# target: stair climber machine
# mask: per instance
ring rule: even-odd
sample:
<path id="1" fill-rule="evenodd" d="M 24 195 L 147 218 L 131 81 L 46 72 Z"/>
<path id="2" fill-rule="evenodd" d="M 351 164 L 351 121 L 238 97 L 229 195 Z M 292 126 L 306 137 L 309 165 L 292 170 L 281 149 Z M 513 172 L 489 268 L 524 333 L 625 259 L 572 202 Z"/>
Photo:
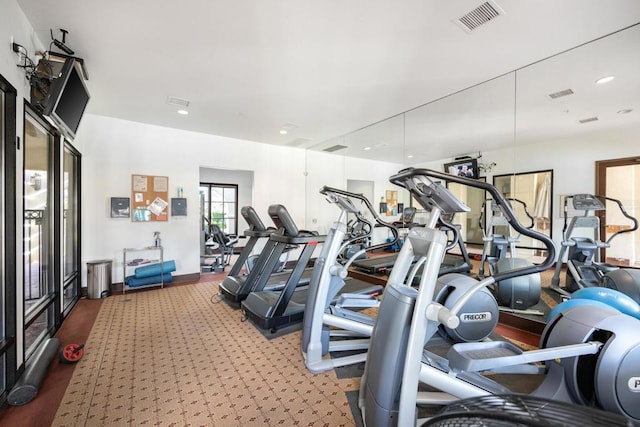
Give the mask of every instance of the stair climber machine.
<path id="1" fill-rule="evenodd" d="M 308 286 L 298 286 L 304 268 L 309 258 L 319 243 L 324 243 L 326 236 L 304 233 L 299 230 L 286 209 L 281 205 L 271 205 L 269 209 L 269 215 L 278 228 L 285 231 L 281 234 L 272 234 L 270 239 L 283 244 L 289 245 L 293 244 L 304 245 L 304 249 L 289 279 L 281 290 L 264 290 L 264 281 L 259 282 L 241 304 L 243 319 L 250 319 L 259 329 L 268 330 L 274 333 L 279 329 L 302 321 L 305 309 Z M 353 280 L 348 280 L 343 289 L 345 293 L 378 294 L 382 291 L 381 287 Z M 309 271 L 308 276 L 310 281 L 313 272 Z M 316 275 L 315 268 L 311 269 Z"/>
<path id="2" fill-rule="evenodd" d="M 487 183 L 430 170 L 408 168 L 391 177 L 390 182 L 408 189 L 413 196 L 432 200 L 432 217 L 439 211 L 455 209 L 463 211 L 466 207 L 438 181 L 450 181 L 486 190 L 502 208 L 505 218 L 516 231 L 543 243 L 546 249 L 546 259 L 540 264 L 500 273 L 480 280 L 467 276 L 470 285 L 453 307 L 446 307 L 435 300 L 439 266 L 446 247 L 446 235 L 434 228 L 414 229 L 405 243 L 422 260 L 423 272 L 419 289 L 408 287 L 394 277 L 387 283 L 373 329 L 358 402 L 366 426 L 416 426 L 418 405 L 443 405 L 457 400 L 488 395 L 512 393 L 510 389 L 491 378 L 493 372 L 514 375 L 519 384 L 532 373 L 543 379 L 537 387 L 532 387 L 531 395 L 554 400 L 594 407 L 622 415 L 635 422 L 640 421 L 640 330 L 640 306 L 616 290 L 599 288 L 600 301 L 583 300 L 581 304 L 560 308 L 548 322 L 541 336 L 539 350 L 525 351 L 510 343 L 498 341 L 454 344 L 444 358 L 423 348 L 442 326 L 456 330 L 466 320 L 460 316 L 460 308 L 480 291 L 501 280 L 545 271 L 553 265 L 556 253 L 553 241 L 545 235 L 529 229 L 520 224 L 509 204 L 495 187 Z M 428 386 L 431 391 L 419 391 L 418 386 Z"/>
<path id="3" fill-rule="evenodd" d="M 492 214 L 487 222 L 486 229 L 483 233 L 483 248 L 478 275 L 481 279 L 485 277 L 485 261 L 488 265 L 490 275 L 534 265 L 525 259 L 516 257 L 516 243 L 520 241 L 520 235 L 516 233 L 503 212 L 503 207 L 493 199 L 489 198 L 483 203 L 479 222 L 481 230 L 487 202 L 490 202 Z M 541 290 L 541 278 L 539 272 L 525 276 L 519 276 L 497 282 L 493 287 L 494 293 L 502 311 L 543 316 L 543 312 L 535 310 L 527 310 L 539 302 Z M 529 213 L 525 202 L 514 198 L 504 198 L 513 210 L 512 202 L 520 206 L 530 222 L 526 229 L 532 229 L 534 225 L 534 219 Z M 495 232 L 507 230 L 504 234 Z"/>
<path id="4" fill-rule="evenodd" d="M 366 360 L 366 354 L 375 319 L 359 312 L 362 308 L 378 307 L 380 301 L 374 296 L 344 294 L 333 304 L 336 293 L 351 279 L 347 277 L 348 269 L 356 254 L 343 266 L 338 261 L 338 256 L 344 244 L 347 214 L 358 212 L 351 199 L 362 199 L 370 210 L 374 209 L 363 196 L 324 186 L 321 193 L 326 195 L 329 202 L 337 205 L 341 210 L 339 218 L 332 226 L 327 236 L 323 250 L 315 265 L 309 288 L 303 327 L 302 351 L 307 368 L 315 374 L 338 367 L 359 363 Z M 455 330 L 444 324 L 439 331 L 439 336 L 429 343 L 435 345 L 443 343 L 477 341 L 485 339 L 493 332 L 498 321 L 498 305 L 492 294 L 486 289 L 481 289 L 472 301 L 466 301 L 461 310 L 461 316 L 464 320 L 463 325 Z M 407 287 L 414 282 L 415 277 L 424 259 L 416 260 L 411 245 L 402 246 L 389 280 Z M 467 276 L 459 273 L 445 275 L 439 284 L 436 298 L 443 306 L 452 307 L 467 288 Z M 440 223 L 440 213 L 452 214 L 459 212 L 462 205 L 448 205 L 443 200 L 439 205 L 442 209 L 433 210 L 428 227 Z M 432 200 L 422 197 L 417 199 L 427 211 L 433 208 Z M 338 355 L 338 352 L 361 350 L 360 354 Z M 458 238 L 454 238 L 449 246 L 458 244 Z M 330 352 L 334 352 L 331 358 L 324 357 Z M 457 227 L 448 225 L 457 231 Z"/>
<path id="5" fill-rule="evenodd" d="M 311 269 L 306 267 L 315 246 L 310 248 L 305 247 L 308 243 L 316 240 L 316 234 L 299 230 L 295 225 L 286 227 L 281 221 L 277 223 L 278 228 L 266 228 L 256 212 L 252 207 L 243 207 L 241 212 L 250 227 L 244 234 L 250 238 L 228 275 L 219 286 L 219 296 L 232 307 L 239 308 L 241 304 L 254 289 L 261 289 L 267 291 L 283 289 L 290 280 L 298 286 L 302 286 L 308 284 L 311 274 Z M 284 269 L 283 255 L 299 244 L 304 244 L 305 248 L 293 269 L 298 268 L 293 279 L 291 277 L 293 273 L 292 269 Z M 255 261 L 251 262 L 256 256 L 251 253 L 258 240 L 265 237 L 269 238 Z M 247 275 L 240 273 L 244 263 L 249 263 L 251 267 Z M 297 243 L 285 243 L 286 238 L 297 239 Z M 285 208 L 281 206 L 282 212 L 286 212 Z M 290 218 L 288 212 L 283 214 Z"/>
<path id="6" fill-rule="evenodd" d="M 566 297 L 579 289 L 591 287 L 605 287 L 618 290 L 640 303 L 640 270 L 625 268 L 609 265 L 601 262 L 600 255 L 601 249 L 610 247 L 612 240 L 624 233 L 632 232 L 638 229 L 638 221 L 626 211 L 620 200 L 608 197 L 588 194 L 576 194 L 566 197 L 563 209 L 564 213 L 563 241 L 550 288 Z M 610 201 L 616 204 L 622 215 L 631 221 L 631 226 L 624 228 L 622 227 L 603 242 L 600 238 L 601 225 L 600 218 L 595 212 L 606 210 L 604 201 Z M 565 287 L 560 288 L 561 263 L 567 253 Z M 582 211 L 582 215 L 574 216 L 568 224 L 568 199 L 572 199 L 573 210 Z M 589 232 L 591 236 L 585 237 Z M 583 236 L 578 235 L 582 232 Z"/>

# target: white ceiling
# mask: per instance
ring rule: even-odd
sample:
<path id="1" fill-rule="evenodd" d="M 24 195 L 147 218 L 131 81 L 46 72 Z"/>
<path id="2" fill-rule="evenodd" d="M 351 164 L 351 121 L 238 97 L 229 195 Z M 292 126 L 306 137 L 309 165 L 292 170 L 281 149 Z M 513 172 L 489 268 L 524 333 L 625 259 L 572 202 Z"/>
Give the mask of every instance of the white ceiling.
<path id="1" fill-rule="evenodd" d="M 468 34 L 453 22 L 481 4 L 483 0 L 347 0 L 224 0 L 171 2 L 159 0 L 54 0 L 17 0 L 41 42 L 50 42 L 50 29 L 61 40 L 60 27 L 69 31 L 65 42 L 87 65 L 91 98 L 87 112 L 158 125 L 254 141 L 319 149 L 337 142 L 349 144 L 349 137 L 335 138 L 374 123 L 626 27 L 640 22 L 640 0 L 495 0 L 505 13 Z M 455 155 L 479 143 L 468 144 L 450 135 L 454 129 L 440 129 L 419 160 L 434 160 Z M 395 150 L 405 137 L 397 133 L 400 119 L 422 126 L 438 117 L 428 106 L 374 127 L 376 132 L 386 128 Z M 344 154 L 390 161 L 388 149 L 364 151 L 354 146 Z M 189 116 L 176 115 L 177 107 L 166 102 L 169 96 L 189 100 Z M 482 149 L 501 142 L 487 137 L 493 130 L 488 127 L 477 132 L 488 139 Z M 490 104 L 508 103 L 513 110 L 513 96 L 498 95 Z M 508 76 L 491 81 L 491 85 L 513 87 Z M 286 136 L 278 132 L 286 124 L 294 125 Z M 497 118 L 514 113 L 496 108 Z M 453 115 L 460 103 L 446 106 Z M 401 157 L 409 152 L 411 146 L 405 144 Z"/>

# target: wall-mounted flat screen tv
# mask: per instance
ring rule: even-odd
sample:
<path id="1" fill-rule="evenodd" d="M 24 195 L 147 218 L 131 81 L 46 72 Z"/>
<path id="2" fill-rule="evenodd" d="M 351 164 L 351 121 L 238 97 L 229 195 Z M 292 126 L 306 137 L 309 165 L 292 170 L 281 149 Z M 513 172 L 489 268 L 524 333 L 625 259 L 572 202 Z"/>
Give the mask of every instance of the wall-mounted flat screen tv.
<path id="1" fill-rule="evenodd" d="M 478 159 L 469 158 L 465 159 L 462 159 L 452 162 L 444 164 L 444 169 L 446 173 L 453 175 L 476 179 L 479 178 L 479 172 L 477 160 Z"/>
<path id="2" fill-rule="evenodd" d="M 76 133 L 88 102 L 91 97 L 86 86 L 79 66 L 73 58 L 67 58 L 61 70 L 59 77 L 55 78 L 51 84 L 50 91 L 50 95 L 47 103 L 44 107 L 43 114 L 51 118 L 61 129 L 64 134 L 71 139 L 75 138 Z"/>

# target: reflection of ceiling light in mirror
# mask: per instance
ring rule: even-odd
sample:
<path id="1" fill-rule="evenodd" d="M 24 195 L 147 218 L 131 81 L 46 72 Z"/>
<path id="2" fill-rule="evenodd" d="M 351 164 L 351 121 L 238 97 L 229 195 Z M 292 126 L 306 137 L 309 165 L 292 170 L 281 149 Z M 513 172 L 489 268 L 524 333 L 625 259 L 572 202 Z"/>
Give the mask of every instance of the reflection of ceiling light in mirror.
<path id="1" fill-rule="evenodd" d="M 190 113 L 186 110 L 182 109 L 178 110 L 177 109 L 177 113 L 181 115 L 187 115 Z"/>
<path id="2" fill-rule="evenodd" d="M 597 80 L 596 79 L 596 84 L 604 84 L 610 82 L 615 79 L 615 76 L 605 76 L 607 77 L 603 77 Z"/>
<path id="3" fill-rule="evenodd" d="M 280 130 L 280 134 L 284 135 L 288 134 L 288 132 L 295 130 L 299 126 L 291 123 L 284 123 L 286 124 L 282 125 Z"/>
<path id="4" fill-rule="evenodd" d="M 627 114 L 632 112 L 634 110 L 630 109 L 623 109 L 618 111 L 617 110 L 617 114 Z"/>
<path id="5" fill-rule="evenodd" d="M 365 147 L 362 149 L 365 151 L 371 150 L 371 147 L 369 146 Z"/>

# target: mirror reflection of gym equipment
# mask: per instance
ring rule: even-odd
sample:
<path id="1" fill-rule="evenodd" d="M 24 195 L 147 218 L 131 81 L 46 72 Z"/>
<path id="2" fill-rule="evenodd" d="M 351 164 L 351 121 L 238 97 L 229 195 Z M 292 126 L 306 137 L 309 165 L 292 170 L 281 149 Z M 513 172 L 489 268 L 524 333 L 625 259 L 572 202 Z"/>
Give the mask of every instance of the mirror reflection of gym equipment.
<path id="1" fill-rule="evenodd" d="M 601 249 L 610 248 L 614 239 L 626 233 L 631 233 L 638 229 L 638 220 L 627 212 L 621 201 L 610 197 L 587 194 L 576 194 L 565 197 L 563 210 L 564 216 L 563 238 L 559 257 L 561 261 L 567 255 L 565 280 L 564 287 L 560 287 L 560 277 L 562 270 L 562 262 L 557 262 L 550 288 L 566 297 L 580 289 L 594 287 L 605 287 L 618 290 L 629 296 L 637 302 L 640 302 L 640 270 L 619 267 L 601 262 Z M 606 210 L 605 202 L 611 202 L 627 221 L 627 225 L 619 227 L 605 242 L 600 240 L 601 227 L 607 228 L 607 224 L 602 225 L 598 213 Z M 576 215 L 568 221 L 569 200 Z"/>
<path id="2" fill-rule="evenodd" d="M 480 264 L 478 278 L 485 278 L 485 262 L 488 266 L 491 276 L 513 270 L 533 266 L 531 262 L 516 255 L 516 244 L 520 241 L 521 233 L 516 233 L 510 222 L 509 218 L 503 212 L 504 208 L 493 199 L 486 199 L 488 207 L 482 206 L 482 215 L 487 209 L 491 212 L 486 226 L 486 230 L 483 237 L 484 243 Z M 527 310 L 538 303 L 540 299 L 541 285 L 540 273 L 520 276 L 497 282 L 493 288 L 502 310 L 543 316 L 545 314 L 539 310 Z M 525 214 L 530 223 L 524 225 L 528 229 L 534 229 L 534 219 L 528 211 L 526 203 L 519 199 L 505 197 L 506 202 L 512 210 L 514 206 L 519 206 L 521 211 Z M 482 223 L 482 216 L 478 222 Z"/>

